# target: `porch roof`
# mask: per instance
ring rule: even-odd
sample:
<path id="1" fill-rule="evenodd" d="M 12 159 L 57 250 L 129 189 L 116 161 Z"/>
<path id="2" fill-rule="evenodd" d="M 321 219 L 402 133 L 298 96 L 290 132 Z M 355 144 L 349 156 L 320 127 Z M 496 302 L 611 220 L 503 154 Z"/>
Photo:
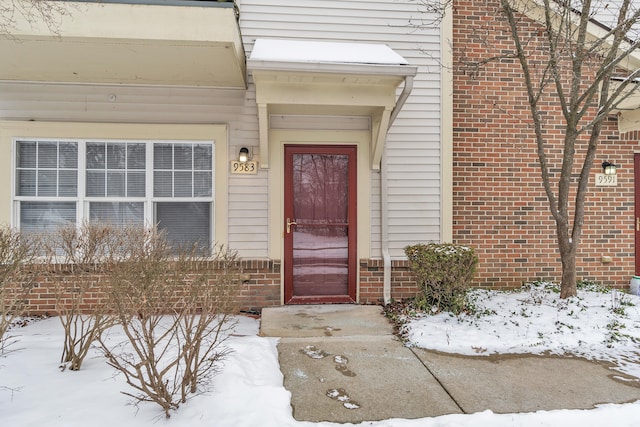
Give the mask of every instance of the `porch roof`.
<path id="1" fill-rule="evenodd" d="M 79 83 L 196 86 L 245 88 L 245 55 L 233 2 L 201 1 L 133 0 L 119 1 L 109 0 L 93 1 L 78 0 L 74 1 L 56 2 L 63 11 L 54 19 L 16 15 L 10 34 L 0 34 L 0 50 L 4 53 L 0 64 L 0 81 L 31 81 L 53 83 Z M 29 10 L 28 0 L 13 0 L 24 4 L 23 8 Z"/>
<path id="2" fill-rule="evenodd" d="M 621 99 L 616 106 L 615 112 L 618 114 L 618 128 L 621 133 L 640 129 L 640 80 L 636 80 L 630 84 L 625 92 L 621 95 Z M 621 79 L 613 79 L 612 81 L 613 91 Z"/>
<path id="3" fill-rule="evenodd" d="M 260 135 L 261 167 L 268 168 L 269 132 L 269 115 L 274 114 L 363 115 L 371 117 L 372 145 L 371 167 L 378 170 L 387 131 L 410 92 L 413 78 L 418 68 L 410 65 L 404 58 L 385 45 L 377 44 L 267 39 L 257 39 L 247 64 L 256 85 Z M 402 94 L 397 96 L 397 88 L 404 82 Z"/>

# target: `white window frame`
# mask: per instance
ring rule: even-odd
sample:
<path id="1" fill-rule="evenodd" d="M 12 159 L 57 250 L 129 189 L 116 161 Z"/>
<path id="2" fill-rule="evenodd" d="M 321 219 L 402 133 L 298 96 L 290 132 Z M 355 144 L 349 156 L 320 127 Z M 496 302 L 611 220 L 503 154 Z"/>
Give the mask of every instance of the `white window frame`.
<path id="1" fill-rule="evenodd" d="M 216 141 L 164 139 L 133 139 L 69 138 L 14 137 L 12 151 L 11 172 L 12 180 L 11 189 L 13 209 L 14 226 L 20 230 L 20 204 L 25 201 L 40 202 L 76 202 L 76 224 L 79 228 L 83 222 L 89 219 L 89 208 L 91 202 L 142 202 L 144 207 L 144 226 L 152 226 L 155 222 L 155 204 L 159 202 L 201 202 L 210 204 L 209 242 L 213 245 L 215 241 L 215 200 L 216 178 Z M 19 142 L 33 142 L 70 142 L 78 144 L 77 181 L 77 197 L 55 197 L 17 196 L 17 155 Z M 145 197 L 90 197 L 86 196 L 86 174 L 87 170 L 86 155 L 87 143 L 145 143 Z M 153 193 L 154 157 L 154 144 L 177 144 L 210 145 L 212 150 L 211 169 L 211 195 L 204 197 L 154 197 Z"/>

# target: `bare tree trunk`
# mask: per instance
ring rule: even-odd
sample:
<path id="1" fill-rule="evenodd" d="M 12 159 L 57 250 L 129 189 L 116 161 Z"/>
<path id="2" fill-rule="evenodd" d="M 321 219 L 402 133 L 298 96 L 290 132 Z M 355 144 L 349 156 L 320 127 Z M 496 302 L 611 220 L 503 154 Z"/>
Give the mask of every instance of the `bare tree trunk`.
<path id="1" fill-rule="evenodd" d="M 575 251 L 570 250 L 564 253 L 561 249 L 561 255 L 562 273 L 560 299 L 568 298 L 577 295 L 577 285 L 576 262 L 576 255 Z"/>
<path id="2" fill-rule="evenodd" d="M 563 215 L 556 215 L 556 226 L 558 249 L 560 255 L 561 269 L 560 297 L 563 299 L 577 295 L 576 255 L 577 251 L 580 229 L 576 234 L 576 224 L 571 228 L 568 221 Z"/>

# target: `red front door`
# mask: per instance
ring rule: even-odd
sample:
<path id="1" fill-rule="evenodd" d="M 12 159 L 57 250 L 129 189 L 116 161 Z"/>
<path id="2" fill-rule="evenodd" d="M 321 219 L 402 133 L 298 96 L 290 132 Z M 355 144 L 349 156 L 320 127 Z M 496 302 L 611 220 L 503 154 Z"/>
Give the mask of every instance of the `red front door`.
<path id="1" fill-rule="evenodd" d="M 353 302 L 356 298 L 356 270 L 357 264 L 356 241 L 356 183 L 356 146 L 285 145 L 284 231 L 284 246 L 285 302 L 291 304 Z"/>

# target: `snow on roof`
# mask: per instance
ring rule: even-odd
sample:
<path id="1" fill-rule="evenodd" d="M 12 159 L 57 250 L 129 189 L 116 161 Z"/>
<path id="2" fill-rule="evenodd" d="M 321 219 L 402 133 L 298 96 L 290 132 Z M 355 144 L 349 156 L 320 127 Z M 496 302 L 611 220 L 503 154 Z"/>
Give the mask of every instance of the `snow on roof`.
<path id="1" fill-rule="evenodd" d="M 257 39 L 253 48 L 250 59 L 260 61 L 307 62 L 342 63 L 387 65 L 409 65 L 406 60 L 387 46 L 383 44 L 311 41 L 274 39 Z"/>

